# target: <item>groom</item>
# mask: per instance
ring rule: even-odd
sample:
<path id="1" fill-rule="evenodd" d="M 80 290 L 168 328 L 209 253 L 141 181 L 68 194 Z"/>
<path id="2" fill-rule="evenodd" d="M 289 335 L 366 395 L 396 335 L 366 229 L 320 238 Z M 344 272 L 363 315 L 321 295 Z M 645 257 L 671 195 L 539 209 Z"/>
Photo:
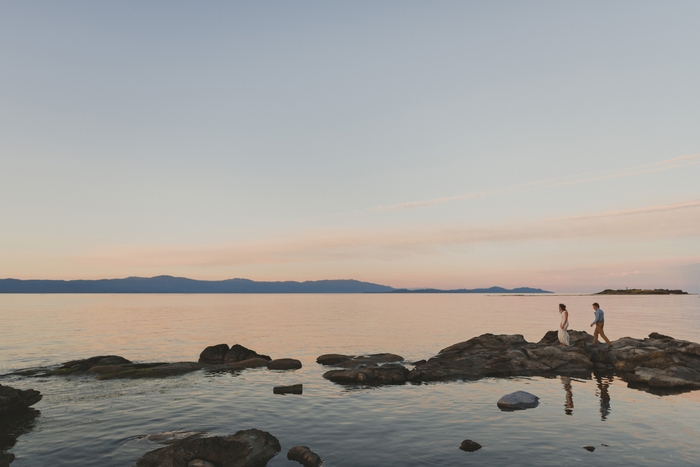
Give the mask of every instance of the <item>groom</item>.
<path id="1" fill-rule="evenodd" d="M 597 344 L 599 335 L 604 339 L 609 347 L 613 346 L 605 334 L 603 329 L 604 327 L 604 313 L 602 309 L 601 310 L 597 302 L 592 304 L 595 314 L 595 318 L 593 322 L 590 326 L 592 327 L 595 325 L 594 337 L 593 344 L 594 348 Z"/>

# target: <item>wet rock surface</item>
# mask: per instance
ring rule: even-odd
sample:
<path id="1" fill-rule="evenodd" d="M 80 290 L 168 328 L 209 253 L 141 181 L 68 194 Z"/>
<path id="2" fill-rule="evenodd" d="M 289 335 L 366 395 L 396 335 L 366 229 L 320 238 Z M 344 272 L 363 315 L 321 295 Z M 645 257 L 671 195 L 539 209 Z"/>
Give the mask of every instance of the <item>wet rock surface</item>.
<path id="1" fill-rule="evenodd" d="M 380 364 L 389 363 L 401 362 L 405 359 L 399 355 L 388 353 L 378 353 L 380 354 L 375 354 L 359 356 L 354 356 L 338 354 L 328 354 L 317 357 L 317 363 L 324 365 L 350 369 L 362 366 L 375 366 Z"/>
<path id="2" fill-rule="evenodd" d="M 267 361 L 273 360 L 269 356 L 260 354 L 239 344 L 234 344 L 227 352 L 224 359 L 224 363 L 228 364 L 253 359 L 263 359 Z"/>
<path id="3" fill-rule="evenodd" d="M 380 366 L 375 366 L 346 369 L 331 370 L 323 374 L 324 378 L 336 383 L 343 384 L 374 385 L 398 385 L 406 383 L 409 370 L 402 365 L 396 364 L 388 364 Z"/>
<path id="4" fill-rule="evenodd" d="M 517 391 L 512 393 L 505 395 L 497 402 L 497 406 L 502 410 L 506 410 L 510 411 L 515 410 L 522 410 L 530 408 L 536 408 L 539 404 L 539 398 L 533 394 L 523 391 Z"/>
<path id="5" fill-rule="evenodd" d="M 269 433 L 255 429 L 251 429 L 238 432 L 226 437 L 212 437 L 180 440 L 166 447 L 149 452 L 142 456 L 136 463 L 136 467 L 208 467 L 209 464 L 218 467 L 261 467 L 266 465 L 281 449 L 279 441 Z"/>
<path id="6" fill-rule="evenodd" d="M 294 446 L 288 451 L 287 456 L 288 460 L 296 461 L 306 467 L 317 467 L 322 466 L 323 460 L 307 446 Z"/>
<path id="7" fill-rule="evenodd" d="M 272 360 L 267 363 L 267 368 L 273 370 L 289 370 L 298 369 L 302 368 L 302 362 L 296 359 L 287 358 L 283 358 L 279 359 Z"/>
<path id="8" fill-rule="evenodd" d="M 482 445 L 474 441 L 467 439 L 462 442 L 459 448 L 460 450 L 468 452 L 474 452 L 482 448 Z"/>
<path id="9" fill-rule="evenodd" d="M 27 410 L 33 405 L 40 401 L 43 397 L 40 392 L 33 389 L 23 390 L 13 388 L 9 386 L 0 385 L 0 415 L 22 412 Z"/>
<path id="10" fill-rule="evenodd" d="M 303 394 L 303 384 L 294 384 L 296 385 L 278 386 L 273 388 L 273 393 L 276 394 Z"/>
<path id="11" fill-rule="evenodd" d="M 96 356 L 85 359 L 69 361 L 64 363 L 56 369 L 48 372 L 47 375 L 72 375 L 83 374 L 95 366 L 106 366 L 131 364 L 132 362 L 120 356 L 112 355 L 105 356 Z"/>

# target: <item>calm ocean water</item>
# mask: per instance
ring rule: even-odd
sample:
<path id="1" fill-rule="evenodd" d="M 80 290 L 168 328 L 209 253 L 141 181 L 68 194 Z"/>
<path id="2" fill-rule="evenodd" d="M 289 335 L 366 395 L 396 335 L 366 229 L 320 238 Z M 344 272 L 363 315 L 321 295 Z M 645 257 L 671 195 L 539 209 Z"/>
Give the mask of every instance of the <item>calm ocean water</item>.
<path id="1" fill-rule="evenodd" d="M 18 456 L 12 466 L 130 466 L 142 453 L 160 447 L 142 436 L 178 430 L 222 435 L 253 427 L 271 432 L 280 440 L 282 451 L 269 466 L 298 465 L 286 460 L 286 450 L 297 444 L 307 445 L 324 458 L 327 466 L 414 466 L 495 465 L 549 466 L 601 464 L 608 466 L 651 465 L 700 465 L 700 391 L 663 397 L 627 388 L 618 378 L 604 376 L 585 379 L 516 378 L 372 388 L 347 388 L 322 379 L 325 369 L 314 362 L 323 353 L 399 353 L 410 361 L 430 357 L 445 347 L 486 332 L 520 334 L 535 342 L 559 324 L 558 302 L 567 303 L 572 329 L 590 330 L 593 300 L 606 311 L 606 331 L 611 340 L 622 336 L 643 337 L 653 331 L 700 343 L 700 300 L 697 295 L 644 297 L 436 295 L 0 295 L 0 373 L 102 354 L 118 354 L 135 361 L 195 361 L 205 345 L 239 343 L 274 358 L 291 357 L 300 359 L 305 367 L 294 372 L 273 372 L 262 368 L 238 373 L 199 372 L 167 379 L 96 381 L 88 377 L 60 378 L 0 377 L 0 383 L 41 390 L 45 398 L 35 406 L 41 414 L 18 424 L 23 433 L 10 451 Z M 495 405 L 500 396 L 522 388 L 541 397 L 539 408 L 518 412 L 501 412 Z M 273 385 L 304 383 L 303 396 L 272 395 Z M 467 437 L 485 446 L 473 454 L 457 449 Z M 588 444 L 598 448 L 592 453 L 581 448 Z"/>

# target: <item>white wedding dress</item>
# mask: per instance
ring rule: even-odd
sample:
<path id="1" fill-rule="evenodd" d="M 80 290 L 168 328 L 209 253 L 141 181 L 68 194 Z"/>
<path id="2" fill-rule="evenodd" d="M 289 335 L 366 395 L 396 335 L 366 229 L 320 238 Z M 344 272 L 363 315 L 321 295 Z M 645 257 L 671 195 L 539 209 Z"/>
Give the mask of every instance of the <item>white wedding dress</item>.
<path id="1" fill-rule="evenodd" d="M 565 312 L 560 311 L 561 319 L 560 326 L 558 332 L 558 338 L 561 343 L 569 347 L 570 343 L 568 331 L 568 319 L 566 319 Z M 562 328 L 563 325 L 563 330 Z"/>

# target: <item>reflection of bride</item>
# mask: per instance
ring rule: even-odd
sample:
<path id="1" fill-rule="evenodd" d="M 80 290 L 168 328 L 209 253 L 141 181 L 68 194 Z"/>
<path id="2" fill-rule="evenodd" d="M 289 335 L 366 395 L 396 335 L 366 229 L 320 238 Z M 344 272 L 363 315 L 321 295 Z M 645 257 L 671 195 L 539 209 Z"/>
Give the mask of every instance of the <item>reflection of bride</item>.
<path id="1" fill-rule="evenodd" d="M 561 376 L 561 380 L 566 393 L 565 410 L 566 415 L 572 415 L 574 406 L 573 399 L 572 387 L 570 378 L 566 376 Z"/>
<path id="2" fill-rule="evenodd" d="M 568 332 L 568 312 L 564 304 L 559 304 L 559 312 L 561 316 L 561 320 L 560 325 L 558 332 L 558 338 L 562 346 L 569 346 L 570 342 Z"/>

